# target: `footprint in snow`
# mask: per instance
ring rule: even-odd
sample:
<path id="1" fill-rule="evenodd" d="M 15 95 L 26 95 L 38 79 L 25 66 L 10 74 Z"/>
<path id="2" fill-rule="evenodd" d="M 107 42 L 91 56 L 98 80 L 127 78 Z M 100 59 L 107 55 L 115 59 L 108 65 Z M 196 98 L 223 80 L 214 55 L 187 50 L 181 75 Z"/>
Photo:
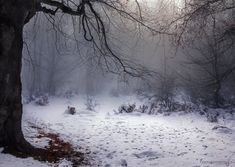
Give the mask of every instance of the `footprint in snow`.
<path id="1" fill-rule="evenodd" d="M 137 154 L 136 153 L 134 154 L 133 155 L 138 158 L 151 160 L 152 159 L 156 159 L 160 157 L 161 156 L 158 152 L 150 151 L 145 151 Z"/>
<path id="2" fill-rule="evenodd" d="M 176 155 L 178 156 L 182 156 L 188 153 L 189 152 L 182 152 L 178 154 Z"/>
<path id="3" fill-rule="evenodd" d="M 125 159 L 121 159 L 120 162 L 121 167 L 127 167 L 127 161 Z"/>
<path id="4" fill-rule="evenodd" d="M 117 152 L 115 151 L 112 152 L 106 155 L 108 156 L 105 157 L 112 159 L 113 159 L 113 155 Z"/>

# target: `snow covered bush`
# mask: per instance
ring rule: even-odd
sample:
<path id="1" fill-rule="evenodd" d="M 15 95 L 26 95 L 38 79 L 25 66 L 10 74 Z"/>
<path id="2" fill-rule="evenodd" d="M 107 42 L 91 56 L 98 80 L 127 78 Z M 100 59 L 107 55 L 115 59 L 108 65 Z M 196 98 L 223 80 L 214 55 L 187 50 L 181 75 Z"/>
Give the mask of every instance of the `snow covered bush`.
<path id="1" fill-rule="evenodd" d="M 174 108 L 173 104 L 172 102 L 171 106 L 165 105 L 165 103 L 161 100 L 160 100 L 156 97 L 149 99 L 146 103 L 141 106 L 140 107 L 138 111 L 142 113 L 145 113 L 150 115 L 154 115 L 158 113 L 162 113 L 176 111 L 172 109 Z"/>
<path id="2" fill-rule="evenodd" d="M 142 113 L 147 113 L 148 109 L 149 109 L 148 105 L 143 104 L 142 106 L 141 104 L 138 111 Z"/>
<path id="3" fill-rule="evenodd" d="M 40 95 L 42 96 L 37 96 L 39 97 L 35 98 L 35 103 L 36 105 L 45 106 L 49 104 L 49 99 L 48 95 Z"/>
<path id="4" fill-rule="evenodd" d="M 22 104 L 28 104 L 32 101 L 29 96 L 22 96 Z"/>
<path id="5" fill-rule="evenodd" d="M 207 119 L 209 122 L 218 122 L 218 120 L 219 112 L 215 109 L 206 108 L 205 111 Z"/>
<path id="6" fill-rule="evenodd" d="M 85 104 L 86 105 L 86 109 L 90 111 L 95 111 L 95 109 L 98 105 L 95 100 L 94 101 L 91 97 L 87 97 L 87 100 Z"/>
<path id="7" fill-rule="evenodd" d="M 128 105 L 124 104 L 120 106 L 119 105 L 118 112 L 119 113 L 131 113 L 135 111 L 136 106 L 135 102 L 134 104 L 126 104 Z"/>
<path id="8" fill-rule="evenodd" d="M 75 92 L 71 90 L 67 90 L 64 94 L 64 97 L 68 99 L 70 99 L 74 97 L 76 93 Z"/>
<path id="9" fill-rule="evenodd" d="M 147 98 L 147 99 L 145 103 L 139 107 L 138 112 L 145 113 L 150 115 L 154 115 L 160 113 L 180 112 L 190 113 L 191 112 L 197 112 L 202 110 L 202 108 L 200 108 L 200 105 L 195 104 L 189 101 L 187 101 L 176 99 L 171 99 L 171 100 L 167 102 L 163 100 L 156 95 Z M 204 113 L 204 111 L 203 111 L 201 115 L 205 114 Z"/>

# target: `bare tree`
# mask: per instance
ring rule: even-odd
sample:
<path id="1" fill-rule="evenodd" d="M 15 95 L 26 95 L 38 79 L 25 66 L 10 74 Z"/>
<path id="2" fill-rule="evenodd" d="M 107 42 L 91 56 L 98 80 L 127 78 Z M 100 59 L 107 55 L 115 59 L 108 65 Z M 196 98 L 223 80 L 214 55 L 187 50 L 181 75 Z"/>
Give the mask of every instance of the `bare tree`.
<path id="1" fill-rule="evenodd" d="M 177 46 L 181 45 L 189 61 L 187 63 L 194 72 L 191 76 L 191 80 L 195 83 L 197 88 L 201 88 L 201 93 L 197 94 L 205 94 L 204 98 L 213 102 L 212 106 L 219 107 L 223 106 L 223 98 L 221 92 L 223 85 L 232 75 L 235 69 L 235 58 L 233 55 L 235 45 L 234 26 L 235 25 L 234 14 L 235 8 L 234 1 L 226 0 L 209 0 L 205 1 L 195 0 L 185 1 L 185 8 L 184 8 L 181 16 L 176 20 L 178 27 Z M 208 94 L 206 95 L 205 90 Z"/>
<path id="2" fill-rule="evenodd" d="M 99 54 L 102 64 L 106 65 L 107 69 L 115 73 L 124 72 L 134 76 L 139 76 L 143 74 L 143 68 L 130 62 L 122 57 L 118 56 L 109 46 L 108 37 L 105 25 L 104 20 L 112 20 L 107 11 L 114 11 L 122 17 L 145 27 L 155 33 L 161 33 L 161 30 L 155 30 L 143 21 L 140 7 L 138 1 L 134 1 L 139 10 L 135 12 L 128 10 L 127 5 L 128 1 L 114 0 L 67 0 L 63 1 L 51 0 L 1 0 L 0 3 L 0 93 L 0 142 L 0 146 L 5 146 L 14 150 L 25 153 L 33 153 L 38 152 L 23 137 L 21 126 L 22 111 L 21 94 L 22 89 L 21 82 L 21 65 L 23 42 L 23 28 L 38 12 L 42 12 L 50 17 L 53 24 L 53 17 L 60 13 L 67 14 L 78 18 L 83 35 L 84 39 L 91 42 Z M 53 26 L 59 31 L 56 25 Z"/>
<path id="3" fill-rule="evenodd" d="M 168 26 L 175 30 L 176 30 L 176 38 L 175 38 L 178 45 L 182 42 L 184 41 L 184 35 L 193 31 L 193 26 L 197 31 L 197 35 L 196 33 L 192 33 L 192 35 L 200 36 L 200 30 L 204 31 L 203 30 L 203 26 L 205 28 L 206 26 L 211 27 L 213 20 L 216 15 L 216 23 L 218 23 L 223 24 L 224 28 L 221 33 L 222 36 L 234 40 L 235 32 L 234 16 L 235 10 L 235 2 L 232 0 L 184 0 L 182 6 L 182 7 L 176 15 L 176 17 L 170 22 Z"/>

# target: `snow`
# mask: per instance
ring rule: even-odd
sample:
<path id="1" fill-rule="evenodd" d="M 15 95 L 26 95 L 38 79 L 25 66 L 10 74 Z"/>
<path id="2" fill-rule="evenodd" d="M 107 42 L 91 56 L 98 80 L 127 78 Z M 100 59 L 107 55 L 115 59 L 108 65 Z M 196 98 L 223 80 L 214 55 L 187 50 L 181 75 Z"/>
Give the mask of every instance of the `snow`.
<path id="1" fill-rule="evenodd" d="M 38 161 L 33 160 L 33 158 L 24 158 L 26 159 L 17 158 L 11 155 L 7 154 L 3 154 L 1 153 L 0 156 L 0 167 L 17 167 L 15 166 L 20 167 L 34 167 L 32 166 L 39 167 L 47 167 L 50 165 L 48 164 L 42 163 Z M 2 152 L 2 149 L 0 149 L 0 153 L 1 151 Z"/>
<path id="2" fill-rule="evenodd" d="M 133 96 L 116 97 L 102 96 L 93 97 L 97 103 L 96 112 L 86 110 L 86 97 L 80 96 L 69 99 L 59 98 L 50 98 L 50 103 L 46 106 L 38 106 L 33 103 L 24 105 L 23 124 L 23 128 L 25 136 L 30 142 L 37 146 L 42 147 L 47 145 L 48 139 L 39 139 L 35 138 L 37 132 L 28 125 L 33 125 L 47 129 L 48 132 L 58 133 L 61 138 L 72 143 L 75 148 L 88 156 L 91 162 L 90 166 L 119 167 L 123 166 L 138 167 L 149 167 L 153 166 L 170 167 L 174 166 L 178 167 L 187 166 L 199 167 L 200 166 L 217 167 L 229 165 L 235 167 L 235 127 L 234 118 L 228 121 L 224 120 L 217 123 L 208 123 L 205 118 L 195 113 L 175 113 L 168 116 L 160 115 L 132 114 L 114 114 L 113 110 L 117 110 L 122 103 L 129 104 L 136 103 L 137 106 L 143 102 Z M 43 167 L 59 165 L 60 166 L 70 166 L 72 165 L 64 159 L 58 164 L 52 164 L 40 162 L 32 159 L 33 158 L 21 159 L 5 154 L 0 154 L 0 167 L 22 166 L 34 166 Z M 76 107 L 77 114 L 72 115 L 64 113 L 68 106 Z"/>

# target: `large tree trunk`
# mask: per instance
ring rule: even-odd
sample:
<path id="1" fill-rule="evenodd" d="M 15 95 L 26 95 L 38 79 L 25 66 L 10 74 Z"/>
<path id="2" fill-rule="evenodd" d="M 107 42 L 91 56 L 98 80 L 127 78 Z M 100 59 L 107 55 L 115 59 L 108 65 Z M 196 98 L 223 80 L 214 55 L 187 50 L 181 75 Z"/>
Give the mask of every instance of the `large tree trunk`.
<path id="1" fill-rule="evenodd" d="M 22 88 L 21 83 L 21 65 L 23 42 L 23 29 L 24 25 L 27 20 L 30 13 L 29 10 L 30 6 L 27 4 L 26 0 L 0 0 L 0 147 L 3 146 L 14 149 L 18 151 L 26 153 L 32 151 L 33 148 L 24 138 L 21 127 L 22 112 L 21 91 Z"/>

